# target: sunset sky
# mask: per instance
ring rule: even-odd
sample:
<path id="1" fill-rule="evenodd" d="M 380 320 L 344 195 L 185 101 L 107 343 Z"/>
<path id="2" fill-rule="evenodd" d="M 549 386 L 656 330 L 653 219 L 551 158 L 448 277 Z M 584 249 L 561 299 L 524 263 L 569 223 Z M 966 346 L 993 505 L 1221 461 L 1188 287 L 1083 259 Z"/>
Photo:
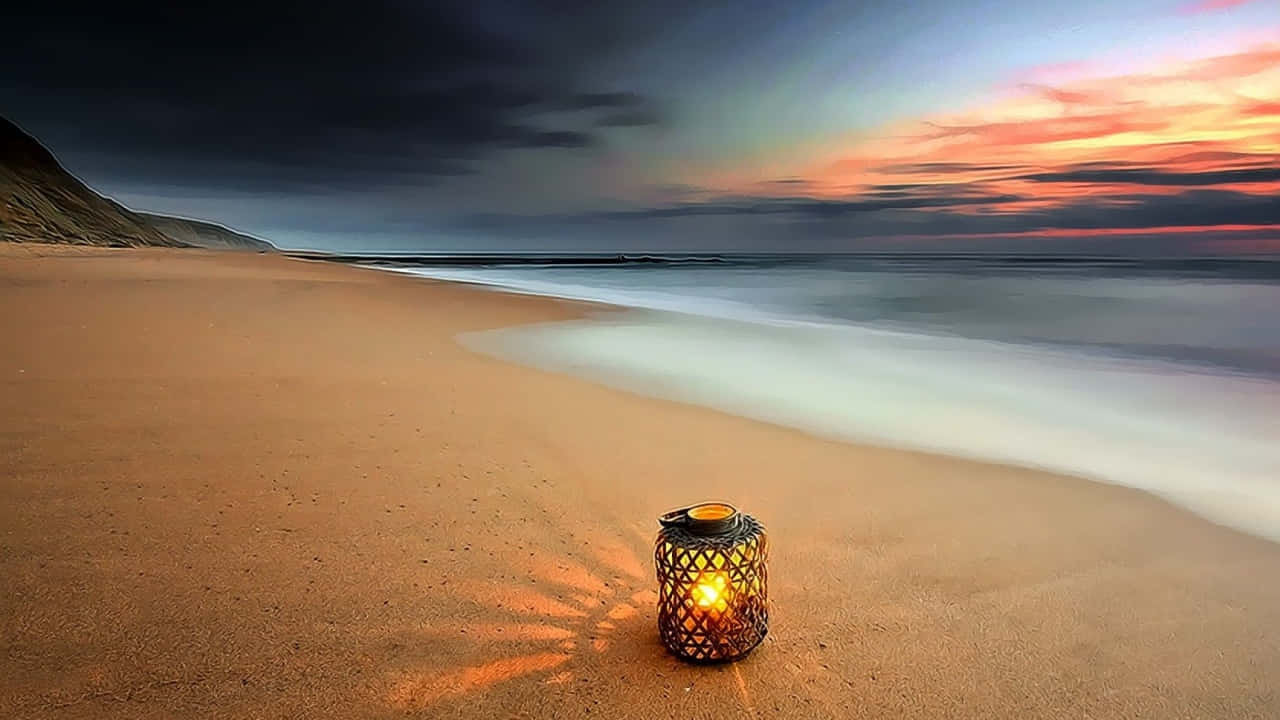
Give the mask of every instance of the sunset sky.
<path id="1" fill-rule="evenodd" d="M 1273 0 L 1157 0 L 837 2 L 476 2 L 441 5 L 380 0 L 344 10 L 305 4 L 224 3 L 205 11 L 135 3 L 87 6 L 76 16 L 19 8 L 17 41 L 0 49 L 0 110 L 45 142 L 74 173 L 132 207 L 217 220 L 288 246 L 357 249 L 749 250 L 993 250 L 1138 254 L 1280 252 L 1280 3 Z"/>

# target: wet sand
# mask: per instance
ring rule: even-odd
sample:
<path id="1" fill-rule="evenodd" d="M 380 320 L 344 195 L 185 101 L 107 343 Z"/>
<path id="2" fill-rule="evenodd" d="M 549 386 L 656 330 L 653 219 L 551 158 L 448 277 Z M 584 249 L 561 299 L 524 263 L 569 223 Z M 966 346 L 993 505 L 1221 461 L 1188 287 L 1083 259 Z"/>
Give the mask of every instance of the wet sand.
<path id="1" fill-rule="evenodd" d="M 584 306 L 273 256 L 174 250 L 81 250 L 0 245 L 0 614 L 0 718 L 749 717 L 1280 718 L 1280 546 L 1208 523 L 1142 492 L 1022 469 L 834 442 L 700 408 L 646 398 L 472 354 L 453 341 L 459 332 L 579 316 Z M 659 512 L 708 497 L 729 500 L 760 518 L 771 533 L 772 630 L 764 644 L 743 663 L 708 668 L 683 665 L 663 653 L 655 630 L 651 544 Z"/>

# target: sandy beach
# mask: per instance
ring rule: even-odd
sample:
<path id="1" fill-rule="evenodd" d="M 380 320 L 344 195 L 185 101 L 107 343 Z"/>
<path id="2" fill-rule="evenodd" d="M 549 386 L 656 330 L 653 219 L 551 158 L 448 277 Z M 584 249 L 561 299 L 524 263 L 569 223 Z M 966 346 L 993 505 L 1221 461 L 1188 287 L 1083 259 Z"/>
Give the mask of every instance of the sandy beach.
<path id="1" fill-rule="evenodd" d="M 1214 525 L 1143 492 L 1035 471 L 823 440 L 789 429 L 620 391 L 474 354 L 454 341 L 458 333 L 580 316 L 586 306 L 269 255 L 162 249 L 105 250 L 25 245 L 0 247 L 0 645 L 0 718 L 583 718 L 1280 718 L 1280 545 Z M 655 631 L 652 542 L 660 512 L 702 499 L 725 499 L 762 519 L 771 536 L 772 633 L 750 658 L 730 666 L 690 667 L 663 653 Z"/>

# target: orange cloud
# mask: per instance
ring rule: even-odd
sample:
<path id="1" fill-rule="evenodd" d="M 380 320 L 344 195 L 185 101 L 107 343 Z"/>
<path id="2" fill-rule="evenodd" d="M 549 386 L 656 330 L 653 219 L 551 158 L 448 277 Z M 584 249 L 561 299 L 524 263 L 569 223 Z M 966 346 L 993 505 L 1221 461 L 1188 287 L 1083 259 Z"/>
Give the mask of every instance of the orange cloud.
<path id="1" fill-rule="evenodd" d="M 953 233 L 923 236 L 899 235 L 888 238 L 873 238 L 883 240 L 894 239 L 903 241 L 940 238 L 963 239 L 1086 237 L 1125 237 L 1203 234 L 1206 229 L 1202 226 L 1157 226 L 1141 228 L 1073 228 L 981 233 Z M 1245 235 L 1214 241 L 1220 243 L 1232 243 L 1257 246 L 1262 244 L 1273 245 L 1280 243 L 1280 225 L 1242 225 L 1228 224 L 1213 227 L 1213 232 L 1231 235 Z"/>
<path id="2" fill-rule="evenodd" d="M 1239 109 L 1242 115 L 1249 116 L 1265 117 L 1274 116 L 1280 116 L 1280 101 L 1258 101 L 1247 104 Z"/>
<path id="3" fill-rule="evenodd" d="M 987 214 L 1049 207 L 1082 198 L 1103 199 L 1140 190 L 1151 195 L 1175 194 L 1199 187 L 1255 194 L 1280 193 L 1280 182 L 1274 174 L 1250 169 L 1280 167 L 1280 44 L 1272 43 L 1233 53 L 1125 75 L 1096 75 L 1061 84 L 1026 83 L 1012 96 L 964 111 L 906 123 L 825 153 L 827 157 L 798 175 L 808 182 L 794 185 L 798 194 L 830 198 L 856 196 L 891 189 L 919 194 L 935 190 L 972 198 L 974 207 L 984 206 L 983 196 L 1026 199 L 981 207 Z"/>

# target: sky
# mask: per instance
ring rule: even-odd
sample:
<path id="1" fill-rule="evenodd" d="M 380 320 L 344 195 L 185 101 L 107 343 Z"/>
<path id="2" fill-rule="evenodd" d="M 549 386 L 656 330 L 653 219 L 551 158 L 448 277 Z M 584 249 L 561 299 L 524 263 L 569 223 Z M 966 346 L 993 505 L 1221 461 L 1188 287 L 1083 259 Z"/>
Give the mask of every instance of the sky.
<path id="1" fill-rule="evenodd" d="M 990 251 L 1146 255 L 1280 253 L 1280 3 L 1275 0 L 936 0 L 851 2 L 736 0 L 555 0 L 436 3 L 378 0 L 342 4 L 229 0 L 205 7 L 128 1 L 6 8 L 7 42 L 0 46 L 0 111 L 44 142 L 74 174 L 132 208 L 213 220 L 293 248 L 357 251 Z"/>

